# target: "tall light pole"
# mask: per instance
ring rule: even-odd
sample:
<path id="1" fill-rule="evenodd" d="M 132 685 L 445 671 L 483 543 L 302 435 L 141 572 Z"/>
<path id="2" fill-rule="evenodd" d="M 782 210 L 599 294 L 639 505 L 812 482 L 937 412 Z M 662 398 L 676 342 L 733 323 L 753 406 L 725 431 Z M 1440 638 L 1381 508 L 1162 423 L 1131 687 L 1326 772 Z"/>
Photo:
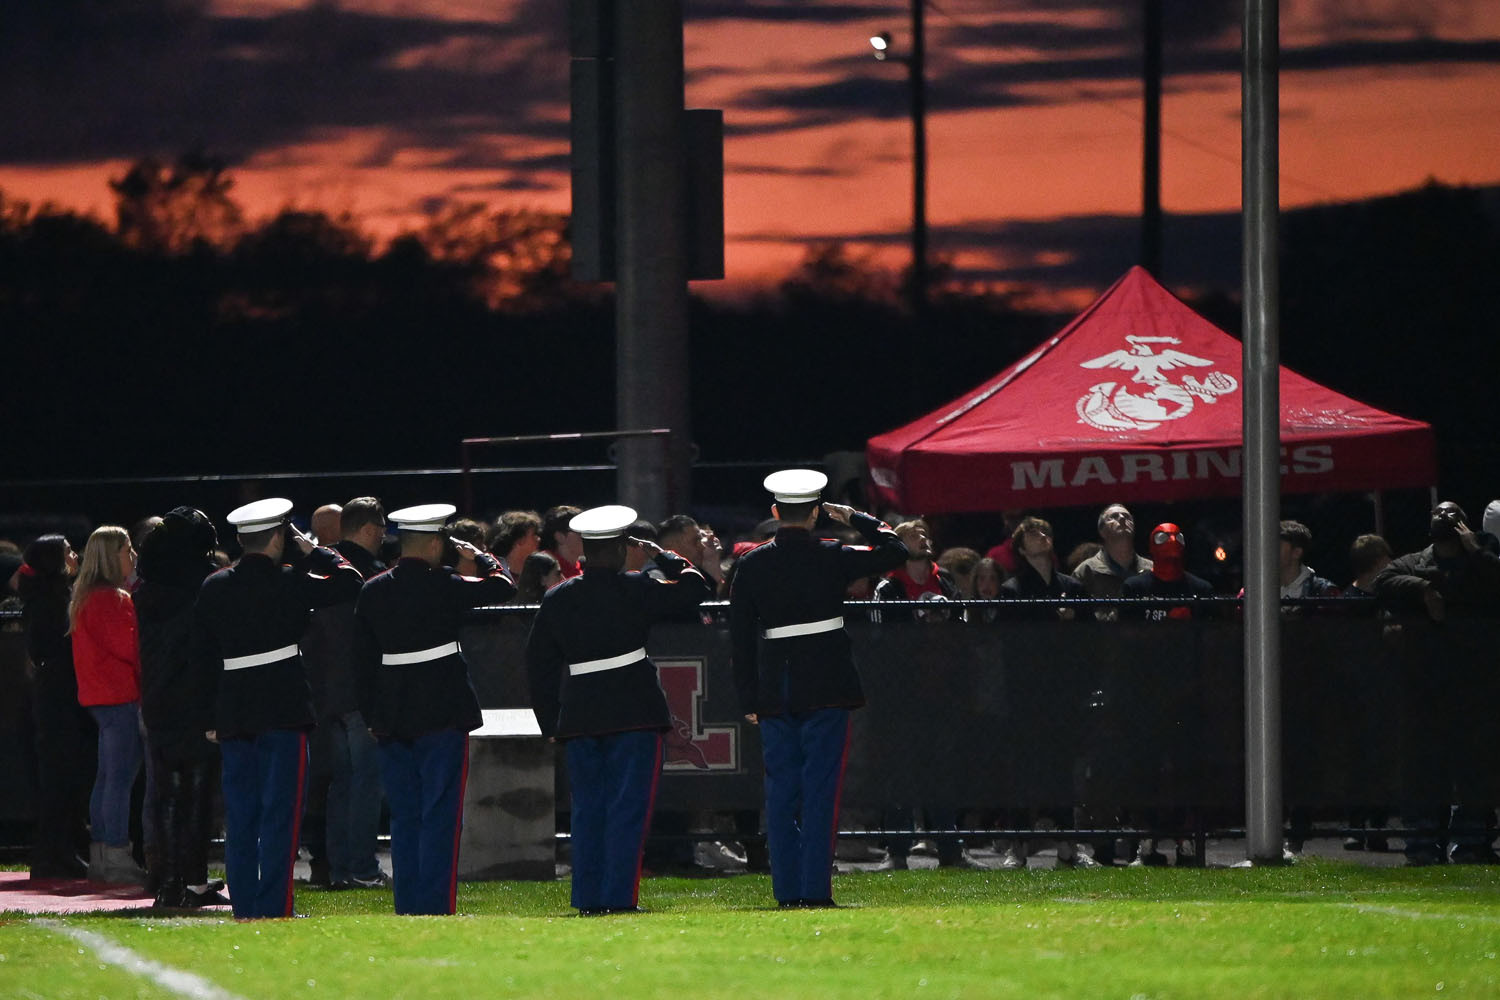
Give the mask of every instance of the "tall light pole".
<path id="1" fill-rule="evenodd" d="M 1140 265 L 1161 281 L 1163 219 L 1160 196 L 1161 180 L 1161 124 L 1163 0 L 1143 0 L 1144 57 L 1143 172 L 1142 231 Z"/>
<path id="2" fill-rule="evenodd" d="M 911 51 L 903 55 L 891 51 L 891 35 L 882 33 L 869 39 L 877 60 L 902 62 L 907 66 L 913 141 L 912 164 L 911 303 L 914 312 L 921 315 L 927 307 L 929 276 L 927 249 L 926 189 L 927 150 L 926 146 L 925 40 L 925 0 L 911 0 Z"/>
<path id="3" fill-rule="evenodd" d="M 1244 627 L 1246 735 L 1246 828 L 1248 861 L 1271 865 L 1281 860 L 1282 806 L 1280 609 L 1278 563 L 1280 490 L 1279 425 L 1279 280 L 1277 246 L 1279 230 L 1279 65 L 1277 0 L 1246 0 L 1243 15 L 1242 123 L 1243 331 L 1244 536 L 1246 545 Z"/>

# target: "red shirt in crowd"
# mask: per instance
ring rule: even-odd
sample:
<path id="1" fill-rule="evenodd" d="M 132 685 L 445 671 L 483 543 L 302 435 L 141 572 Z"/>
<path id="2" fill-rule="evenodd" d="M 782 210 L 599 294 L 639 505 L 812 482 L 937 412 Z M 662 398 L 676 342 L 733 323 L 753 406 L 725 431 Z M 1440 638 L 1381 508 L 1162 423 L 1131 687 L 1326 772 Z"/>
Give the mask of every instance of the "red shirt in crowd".
<path id="1" fill-rule="evenodd" d="M 888 574 L 889 578 L 898 581 L 905 590 L 908 600 L 920 600 L 925 592 L 943 596 L 943 591 L 939 577 L 939 567 L 934 562 L 930 567 L 927 579 L 922 583 L 916 582 L 909 574 L 904 565 L 900 568 Z"/>
<path id="2" fill-rule="evenodd" d="M 71 634 L 79 703 L 83 706 L 109 706 L 139 701 L 141 668 L 136 614 L 130 594 L 111 586 L 99 586 L 90 593 L 79 610 L 77 622 Z"/>
<path id="3" fill-rule="evenodd" d="M 549 550 L 543 550 L 554 556 L 557 559 L 563 579 L 566 580 L 578 576 L 582 573 L 582 567 L 579 561 L 570 560 L 566 559 L 556 552 Z"/>

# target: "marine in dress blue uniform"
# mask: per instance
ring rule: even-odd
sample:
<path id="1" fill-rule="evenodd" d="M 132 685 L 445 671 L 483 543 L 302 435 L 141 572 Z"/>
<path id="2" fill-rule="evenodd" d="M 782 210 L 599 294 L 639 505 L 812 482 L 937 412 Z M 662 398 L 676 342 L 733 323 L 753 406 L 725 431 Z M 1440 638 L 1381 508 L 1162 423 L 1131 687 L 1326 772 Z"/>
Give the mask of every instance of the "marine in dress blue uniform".
<path id="1" fill-rule="evenodd" d="M 641 857 L 662 764 L 662 734 L 670 728 L 671 715 L 654 666 L 645 650 L 650 623 L 682 615 L 710 597 L 708 582 L 688 561 L 650 541 L 624 537 L 637 514 L 628 507 L 613 505 L 580 512 L 569 525 L 583 537 L 585 560 L 583 573 L 552 588 L 543 598 L 528 641 L 527 666 L 533 707 L 543 734 L 564 743 L 571 790 L 572 850 L 571 904 L 583 914 L 629 912 L 638 909 Z M 624 572 L 627 545 L 649 550 L 660 578 L 643 572 Z"/>
<path id="2" fill-rule="evenodd" d="M 193 654 L 213 694 L 213 720 L 202 720 L 220 744 L 226 831 L 225 864 L 233 912 L 237 918 L 287 917 L 293 914 L 292 868 L 295 862 L 307 764 L 307 733 L 315 722 L 299 645 L 313 609 L 349 600 L 359 591 L 360 575 L 334 550 L 314 546 L 310 539 L 285 522 L 292 505 L 288 499 L 268 499 L 237 508 L 227 519 L 238 531 L 244 553 L 238 563 L 206 578 L 198 595 L 193 618 Z M 288 531 L 306 556 L 304 564 L 295 568 L 281 563 Z"/>
<path id="3" fill-rule="evenodd" d="M 482 725 L 479 702 L 458 640 L 464 614 L 475 607 L 502 604 L 513 596 L 516 588 L 494 557 L 454 538 L 453 543 L 475 560 L 480 576 L 464 576 L 441 564 L 446 534 L 442 528 L 457 509 L 451 504 L 427 504 L 395 511 L 387 518 L 398 530 L 402 558 L 389 570 L 366 581 L 356 604 L 356 662 L 361 709 L 377 739 L 383 782 L 390 811 L 395 912 L 399 914 L 453 914 L 456 904 L 457 861 L 468 760 L 468 734 Z"/>
<path id="4" fill-rule="evenodd" d="M 891 529 L 875 517 L 844 506 L 818 502 L 828 477 L 814 470 L 783 470 L 765 479 L 780 526 L 774 539 L 740 557 L 730 597 L 733 668 L 742 711 L 748 720 L 760 725 L 765 774 L 767 834 L 774 895 L 781 907 L 832 906 L 831 876 L 840 787 L 847 753 L 850 711 L 865 702 L 841 613 L 847 587 L 855 579 L 896 569 L 907 559 L 908 550 Z M 812 536 L 820 509 L 837 521 L 853 526 L 871 544 L 853 547 Z"/>

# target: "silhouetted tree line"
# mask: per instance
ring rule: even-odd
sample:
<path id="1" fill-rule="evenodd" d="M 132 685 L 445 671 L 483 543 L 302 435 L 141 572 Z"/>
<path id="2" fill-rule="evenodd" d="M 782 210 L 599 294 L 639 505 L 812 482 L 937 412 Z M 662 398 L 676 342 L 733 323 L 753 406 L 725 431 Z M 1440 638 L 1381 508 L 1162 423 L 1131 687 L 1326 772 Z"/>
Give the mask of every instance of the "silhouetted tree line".
<path id="1" fill-rule="evenodd" d="M 171 162 L 143 159 L 114 182 L 115 224 L 49 206 L 35 207 L 0 195 L 0 326 L 7 376 L 3 478 L 218 471 L 346 469 L 456 464 L 459 439 L 467 435 L 605 429 L 614 425 L 613 307 L 608 288 L 570 282 L 566 216 L 463 204 L 438 211 L 420 228 L 381 244 L 352 217 L 289 209 L 258 223 L 244 218 L 223 163 L 195 153 Z M 1017 358 L 1068 318 L 1020 310 L 1007 297 L 957 291 L 940 279 L 929 311 L 918 318 L 904 307 L 903 276 L 883 271 L 837 244 L 816 245 L 779 288 L 741 304 L 693 300 L 693 430 L 705 459 L 776 458 L 847 448 L 946 401 Z M 1303 373 L 1376 405 L 1434 422 L 1444 449 L 1445 488 L 1492 495 L 1500 456 L 1479 397 L 1500 367 L 1491 294 L 1500 250 L 1487 192 L 1432 184 L 1396 198 L 1289 213 L 1283 225 L 1283 360 Z M 1194 304 L 1232 332 L 1240 323 L 1234 293 L 1210 290 Z"/>

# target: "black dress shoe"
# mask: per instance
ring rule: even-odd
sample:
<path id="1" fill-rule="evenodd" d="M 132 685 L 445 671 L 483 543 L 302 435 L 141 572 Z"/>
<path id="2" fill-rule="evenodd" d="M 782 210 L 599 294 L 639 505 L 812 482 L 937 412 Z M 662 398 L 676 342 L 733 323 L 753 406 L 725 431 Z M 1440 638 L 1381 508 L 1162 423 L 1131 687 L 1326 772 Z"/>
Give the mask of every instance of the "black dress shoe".
<path id="1" fill-rule="evenodd" d="M 229 898 L 219 889 L 214 889 L 210 882 L 208 888 L 201 892 L 189 887 L 184 887 L 182 894 L 183 903 L 188 907 L 194 908 L 230 904 Z"/>
<path id="2" fill-rule="evenodd" d="M 803 908 L 805 901 L 801 899 L 778 900 L 778 907 L 782 909 L 790 909 Z"/>
<path id="3" fill-rule="evenodd" d="M 804 908 L 838 908 L 838 904 L 831 898 L 821 898 L 819 899 L 804 899 L 799 901 Z"/>

